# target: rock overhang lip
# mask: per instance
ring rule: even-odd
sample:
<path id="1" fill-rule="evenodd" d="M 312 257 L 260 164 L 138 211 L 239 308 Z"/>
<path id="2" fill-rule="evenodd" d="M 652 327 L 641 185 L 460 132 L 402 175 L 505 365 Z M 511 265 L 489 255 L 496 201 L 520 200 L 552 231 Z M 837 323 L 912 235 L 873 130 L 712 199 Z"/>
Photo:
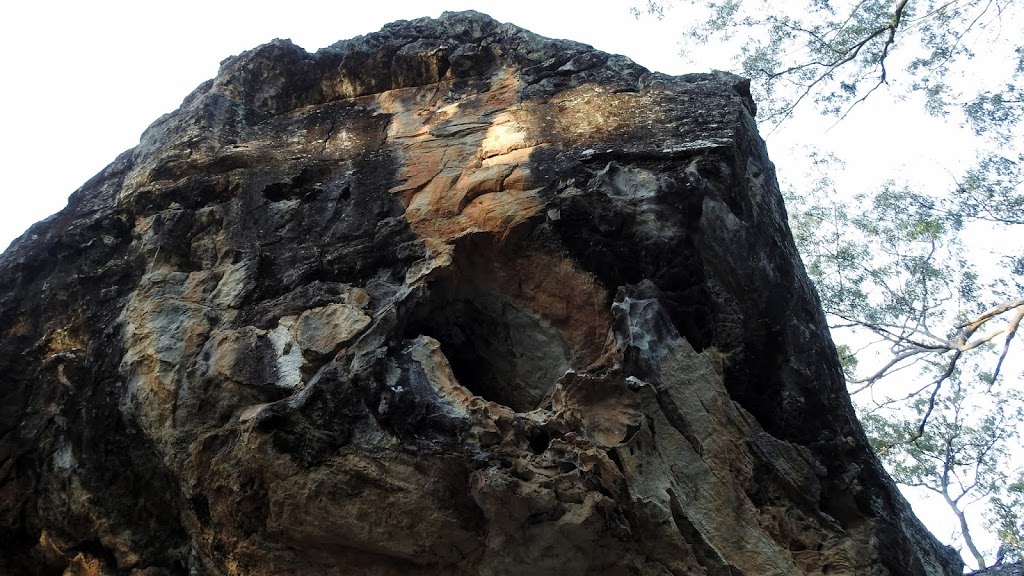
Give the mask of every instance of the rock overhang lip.
<path id="1" fill-rule="evenodd" d="M 672 76 L 649 70 L 624 56 L 609 54 L 582 43 L 540 36 L 510 23 L 502 23 L 480 11 L 447 11 L 437 18 L 426 17 L 387 24 L 377 32 L 339 41 L 311 53 L 287 40 L 277 39 L 224 60 L 215 82 L 222 84 L 233 84 L 244 80 L 236 73 L 255 61 L 282 57 L 290 63 L 307 62 L 311 73 L 322 87 L 332 83 L 356 86 L 350 92 L 335 95 L 321 94 L 322 103 L 335 99 L 365 96 L 396 88 L 411 88 L 438 82 L 438 77 L 408 78 L 399 68 L 441 66 L 451 81 L 461 78 L 447 61 L 456 44 L 442 34 L 414 36 L 409 34 L 409 28 L 436 31 L 439 26 L 464 26 L 471 43 L 479 48 L 500 44 L 502 39 L 515 38 L 542 47 L 532 54 L 499 54 L 490 66 L 503 66 L 525 72 L 542 68 L 542 76 L 557 72 L 569 61 L 587 54 L 615 60 L 614 73 L 601 79 L 606 82 L 614 79 L 639 91 L 664 83 L 691 85 L 700 92 L 725 90 L 741 98 L 751 115 L 756 114 L 756 105 L 751 97 L 749 80 L 729 72 L 717 71 Z M 373 58 L 384 58 L 373 65 L 391 64 L 390 74 L 399 84 L 366 83 L 360 76 L 362 67 Z M 409 61 L 399 62 L 397 58 L 402 48 L 420 44 L 425 48 Z M 477 78 L 485 71 L 470 67 L 471 74 L 463 79 Z"/>

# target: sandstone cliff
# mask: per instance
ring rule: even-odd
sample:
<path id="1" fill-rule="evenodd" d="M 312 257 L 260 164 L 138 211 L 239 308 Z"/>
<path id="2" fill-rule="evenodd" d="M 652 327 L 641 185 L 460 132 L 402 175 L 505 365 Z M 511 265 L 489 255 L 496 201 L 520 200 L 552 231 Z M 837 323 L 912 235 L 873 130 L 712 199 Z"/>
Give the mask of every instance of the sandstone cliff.
<path id="1" fill-rule="evenodd" d="M 219 73 L 146 131 L 140 142 L 73 194 L 67 209 L 33 227 L 0 258 L 0 574 L 658 574 L 958 574 L 960 562 L 923 530 L 874 458 L 853 415 L 822 313 L 795 251 L 771 163 L 753 122 L 754 106 L 743 79 L 722 75 L 664 76 L 580 44 L 550 40 L 473 12 L 403 23 L 311 53 L 277 40 L 224 62 Z"/>

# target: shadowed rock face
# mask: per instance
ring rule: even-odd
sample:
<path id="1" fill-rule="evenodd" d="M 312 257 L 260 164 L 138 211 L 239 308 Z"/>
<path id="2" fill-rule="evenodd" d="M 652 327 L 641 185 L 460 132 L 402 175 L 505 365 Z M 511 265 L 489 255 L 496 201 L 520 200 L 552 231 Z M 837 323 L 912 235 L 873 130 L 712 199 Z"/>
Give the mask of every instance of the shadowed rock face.
<path id="1" fill-rule="evenodd" d="M 923 530 L 872 455 L 851 408 L 818 302 L 795 251 L 771 163 L 755 128 L 747 83 L 729 75 L 664 76 L 577 43 L 549 40 L 476 13 L 449 13 L 439 18 L 402 22 L 311 54 L 280 40 L 227 60 L 219 72 L 72 197 L 67 209 L 32 228 L 0 258 L 0 574 L 711 574 L 957 574 L 961 564 Z"/>

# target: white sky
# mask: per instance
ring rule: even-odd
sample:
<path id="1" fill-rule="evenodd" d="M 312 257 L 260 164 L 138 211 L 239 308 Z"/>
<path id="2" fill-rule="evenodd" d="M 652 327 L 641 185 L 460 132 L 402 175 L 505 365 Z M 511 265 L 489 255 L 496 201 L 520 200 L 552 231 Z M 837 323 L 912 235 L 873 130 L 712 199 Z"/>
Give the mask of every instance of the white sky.
<path id="1" fill-rule="evenodd" d="M 576 40 L 608 52 L 624 54 L 648 68 L 672 74 L 730 68 L 726 53 L 700 53 L 691 64 L 679 55 L 679 32 L 687 14 L 677 9 L 661 22 L 653 18 L 634 19 L 629 12 L 632 0 L 591 0 L 441 1 L 437 0 L 360 2 L 297 0 L 274 2 L 213 0 L 164 2 L 96 0 L 90 1 L 10 1 L 0 7 L 0 62 L 4 76 L 0 99 L 3 136 L 0 140 L 0 172 L 3 176 L 3 205 L 0 211 L 0 251 L 33 223 L 64 207 L 67 196 L 123 151 L 134 146 L 143 130 L 161 115 L 173 111 L 193 88 L 216 74 L 220 60 L 275 38 L 289 38 L 310 52 L 348 37 L 376 31 L 388 21 L 438 15 L 445 10 L 476 9 L 546 36 Z M 963 133 L 955 127 L 924 117 L 918 104 L 895 104 L 883 96 L 870 101 L 846 121 L 826 132 L 832 121 L 812 119 L 768 137 L 770 152 L 783 180 L 795 181 L 803 176 L 803 151 L 793 146 L 809 143 L 842 149 L 850 173 L 869 186 L 897 173 L 920 181 L 925 173 L 944 191 L 953 183 L 946 170 L 963 164 Z"/>
<path id="2" fill-rule="evenodd" d="M 684 73 L 671 24 L 648 18 L 638 21 L 628 13 L 629 1 L 608 1 L 598 10 L 595 2 L 518 0 L 514 2 L 404 1 L 358 2 L 295 0 L 288 2 L 189 1 L 164 2 L 110 1 L 7 1 L 0 10 L 0 51 L 4 82 L 0 94 L 3 134 L 0 144 L 5 203 L 0 213 L 0 250 L 33 223 L 64 207 L 68 195 L 125 150 L 134 146 L 143 130 L 160 115 L 175 110 L 189 91 L 216 74 L 220 60 L 275 38 L 289 38 L 309 52 L 349 37 L 376 31 L 390 21 L 437 15 L 446 10 L 475 9 L 547 36 L 571 38 L 613 53 L 626 53 L 647 67 L 673 73 Z"/>
<path id="3" fill-rule="evenodd" d="M 0 213 L 0 251 L 31 224 L 64 207 L 67 196 L 123 151 L 134 146 L 143 130 L 161 115 L 174 110 L 193 88 L 216 74 L 220 60 L 275 38 L 288 38 L 311 52 L 338 40 L 378 30 L 385 22 L 437 15 L 446 10 L 476 9 L 546 36 L 573 39 L 612 53 L 624 54 L 648 68 L 672 74 L 730 67 L 725 53 L 704 52 L 691 64 L 679 55 L 679 32 L 687 14 L 677 9 L 661 22 L 653 18 L 634 19 L 629 12 L 632 0 L 611 0 L 599 3 L 575 0 L 457 1 L 440 0 L 364 2 L 293 0 L 288 3 L 220 0 L 185 0 L 169 3 L 106 0 L 6 2 L 0 10 L 0 57 L 4 80 L 0 96 L 3 132 L 0 151 L 5 203 Z M 906 145 L 897 131 L 886 130 L 888 115 L 866 108 L 854 119 L 825 134 L 826 123 L 769 137 L 772 156 L 785 178 L 786 154 L 797 132 L 825 145 L 863 140 L 859 153 L 892 170 L 921 155 L 919 147 Z M 934 132 L 927 140 L 937 142 L 954 138 L 940 122 L 923 123 L 917 132 Z M 949 158 L 927 158 L 926 166 L 949 166 Z M 944 155 L 941 148 L 924 155 Z"/>

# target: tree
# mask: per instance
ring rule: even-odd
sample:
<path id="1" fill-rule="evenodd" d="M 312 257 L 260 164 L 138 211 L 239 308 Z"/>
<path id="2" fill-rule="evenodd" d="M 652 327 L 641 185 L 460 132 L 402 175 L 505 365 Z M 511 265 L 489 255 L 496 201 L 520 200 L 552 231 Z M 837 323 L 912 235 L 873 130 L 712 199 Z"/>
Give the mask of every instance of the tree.
<path id="1" fill-rule="evenodd" d="M 1002 562 L 1011 562 L 1024 563 L 1024 474 L 1020 474 L 1013 483 L 1006 488 L 1001 496 L 992 497 L 992 511 L 989 518 L 989 522 L 994 528 L 1001 543 L 996 559 L 997 563 Z"/>
<path id="2" fill-rule="evenodd" d="M 876 190 L 845 192 L 842 159 L 831 153 L 810 153 L 812 176 L 785 190 L 794 235 L 829 319 L 856 404 L 876 448 L 897 481 L 941 494 L 958 525 L 970 557 L 980 566 L 996 558 L 974 540 L 965 507 L 987 507 L 990 527 L 1000 540 L 1004 557 L 1021 557 L 1023 490 L 1011 442 L 1021 434 L 1021 421 L 999 415 L 1020 413 L 1021 357 L 1020 328 L 1024 315 L 1024 159 L 1020 146 L 1024 99 L 1023 3 L 1012 0 L 811 0 L 781 4 L 758 0 L 652 0 L 632 10 L 661 16 L 683 4 L 692 26 L 683 32 L 688 42 L 715 43 L 736 53 L 735 72 L 751 77 L 761 122 L 770 132 L 784 128 L 797 115 L 818 112 L 843 122 L 871 97 L 917 100 L 927 113 L 961 125 L 978 144 L 964 150 L 975 159 L 967 169 L 950 173 L 953 185 L 942 189 L 895 177 Z M 902 129 L 899 125 L 887 125 L 879 136 Z M 999 255 L 979 264 L 988 250 Z M 986 73 L 976 73 L 979 61 L 986 63 Z"/>
<path id="3" fill-rule="evenodd" d="M 826 0 L 780 3 L 763 0 L 713 0 L 701 3 L 694 0 L 647 0 L 646 11 L 659 17 L 675 4 L 686 4 L 687 13 L 702 14 L 684 34 L 694 42 L 732 41 L 737 52 L 738 72 L 750 77 L 759 91 L 762 120 L 774 124 L 791 117 L 802 104 L 812 104 L 824 113 L 844 117 L 849 111 L 898 76 L 905 89 L 925 95 L 928 112 L 947 115 L 954 106 L 963 109 L 977 128 L 1001 129 L 1020 120 L 1022 93 L 1014 82 L 1024 71 L 1024 48 L 1017 44 L 1020 6 L 1015 0 L 857 0 L 841 2 Z M 1016 56 L 1005 82 L 976 91 L 972 98 L 964 100 L 951 80 L 951 73 L 976 56 L 977 49 L 993 45 L 1004 48 Z M 635 15 L 643 10 L 634 6 Z"/>
<path id="4" fill-rule="evenodd" d="M 925 398 L 917 398 L 911 405 L 911 424 L 923 411 L 934 409 L 935 415 L 927 433 L 912 441 L 906 436 L 912 428 L 907 422 L 870 413 L 863 418 L 864 426 L 873 440 L 876 451 L 886 459 L 894 479 L 901 484 L 921 488 L 937 495 L 956 519 L 960 536 L 978 568 L 989 566 L 985 554 L 975 541 L 971 525 L 966 515 L 967 507 L 988 498 L 993 500 L 993 520 L 1002 543 L 999 553 L 1003 560 L 1020 558 L 1024 552 L 1024 542 L 1020 540 L 1021 528 L 1016 505 L 1020 503 L 1020 491 L 1004 490 L 1012 477 L 1000 464 L 1008 459 L 1008 452 L 1021 437 L 1012 423 L 1024 417 L 1024 407 L 1017 392 L 1003 393 L 998 404 L 991 406 L 990 398 L 973 398 L 955 379 L 931 405 Z"/>

